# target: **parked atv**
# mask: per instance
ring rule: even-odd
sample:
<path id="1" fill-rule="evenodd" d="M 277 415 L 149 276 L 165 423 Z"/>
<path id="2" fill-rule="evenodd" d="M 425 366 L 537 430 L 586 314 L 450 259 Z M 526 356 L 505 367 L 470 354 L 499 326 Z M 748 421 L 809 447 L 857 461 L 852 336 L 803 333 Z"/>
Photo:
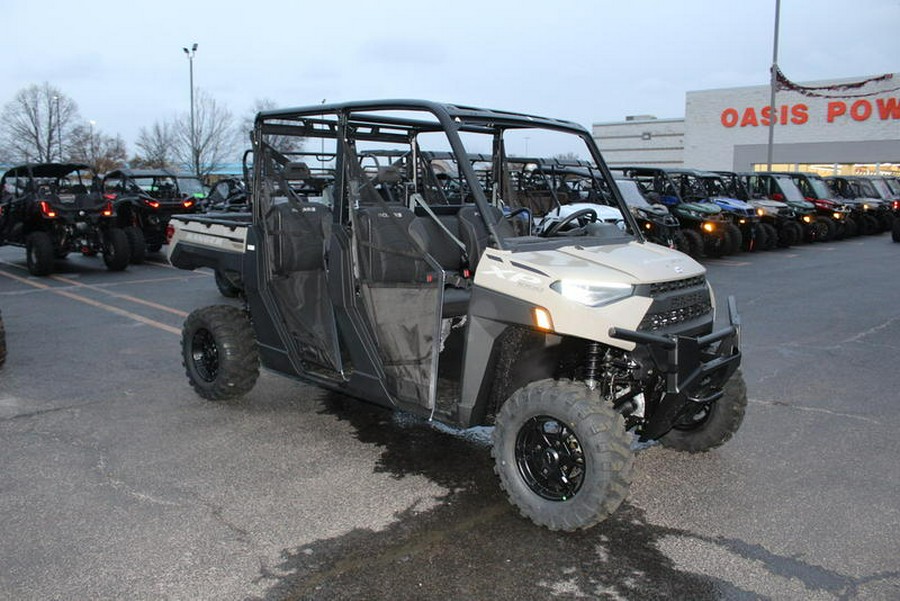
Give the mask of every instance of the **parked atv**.
<path id="1" fill-rule="evenodd" d="M 678 221 L 682 231 L 689 239 L 689 244 L 694 245 L 698 235 L 701 239 L 702 251 L 705 256 L 720 257 L 738 252 L 741 248 L 742 242 L 740 230 L 730 222 L 718 205 L 705 201 L 694 195 L 682 196 L 682 178 L 669 170 L 655 167 L 615 167 L 613 170 L 636 182 L 642 195 L 651 202 L 666 206 Z"/>
<path id="2" fill-rule="evenodd" d="M 659 204 L 652 204 L 644 197 L 635 181 L 619 177 L 615 182 L 622 196 L 632 213 L 645 237 L 650 241 L 670 248 L 674 248 L 697 259 L 703 256 L 703 239 L 695 230 L 682 230 L 678 221 L 670 212 L 666 206 Z"/>
<path id="3" fill-rule="evenodd" d="M 0 314 L 0 367 L 2 367 L 5 363 L 7 355 L 7 347 L 6 342 L 5 329 L 2 317 L 2 314 Z"/>
<path id="4" fill-rule="evenodd" d="M 801 172 L 793 172 L 788 174 L 803 195 L 806 200 L 814 204 L 820 219 L 823 219 L 826 226 L 834 225 L 834 233 L 827 238 L 839 239 L 851 237 L 858 234 L 858 227 L 853 215 L 854 208 L 845 202 L 836 198 L 836 196 L 823 178 L 817 174 Z"/>
<path id="5" fill-rule="evenodd" d="M 892 204 L 892 210 L 894 219 L 892 229 L 892 238 L 894 242 L 900 242 L 900 200 L 895 200 Z"/>
<path id="6" fill-rule="evenodd" d="M 251 391 L 261 366 L 351 397 L 462 427 L 492 424 L 494 468 L 511 503 L 535 523 L 557 531 L 587 528 L 607 518 L 627 497 L 633 467 L 632 434 L 686 452 L 706 451 L 728 441 L 740 425 L 748 401 L 738 367 L 741 360 L 737 313 L 729 301 L 730 326 L 714 330 L 715 308 L 703 266 L 682 253 L 647 242 L 615 186 L 589 131 L 574 122 L 409 99 L 330 104 L 261 112 L 254 123 L 253 223 L 200 223 L 201 215 L 174 219 L 170 259 L 176 267 L 232 267 L 240 271 L 245 288 L 246 307 L 214 306 L 194 310 L 184 322 L 181 354 L 190 383 L 206 399 L 230 399 Z M 604 179 L 625 225 L 592 222 L 579 225 L 578 211 L 538 236 L 516 236 L 501 207 L 513 206 L 509 148 L 521 148 L 531 136 L 589 160 Z M 336 149 L 337 163 L 331 204 L 304 199 L 280 184 L 281 174 L 298 166 L 268 142 L 286 136 Z M 473 201 L 446 205 L 425 152 L 452 152 L 450 171 L 458 173 Z M 408 152 L 408 165 L 391 173 L 367 172 L 359 161 L 366 149 L 387 147 Z M 468 145 L 492 149 L 493 187 L 485 190 L 470 161 Z M 378 189 L 382 179 L 391 179 L 401 197 Z"/>
<path id="7" fill-rule="evenodd" d="M 741 248 L 746 251 L 757 250 L 770 250 L 777 244 L 776 235 L 767 228 L 763 227 L 755 208 L 747 202 L 729 195 L 726 184 L 720 174 L 706 171 L 692 171 L 686 173 L 686 177 L 696 178 L 702 185 L 701 192 L 705 194 L 704 200 L 718 205 L 731 220 L 733 225 L 741 232 Z M 700 188 L 695 184 L 690 184 L 693 190 Z"/>
<path id="8" fill-rule="evenodd" d="M 203 206 L 203 211 L 216 212 L 250 212 L 249 197 L 244 179 L 237 177 L 222 178 L 209 187 Z"/>
<path id="9" fill-rule="evenodd" d="M 177 174 L 165 169 L 142 170 L 118 169 L 104 175 L 102 183 L 104 197 L 115 205 L 117 218 L 116 225 L 124 230 L 129 242 L 132 263 L 143 263 L 147 251 L 157 253 L 166 241 L 166 225 L 173 214 L 195 212 L 198 204 L 206 195 L 198 179 L 184 174 Z"/>
<path id="10" fill-rule="evenodd" d="M 893 218 L 891 212 L 891 201 L 882 199 L 872 182 L 867 178 L 860 176 L 830 176 L 825 179 L 837 195 L 845 202 L 856 206 L 858 217 L 859 230 L 861 234 L 873 235 L 892 230 Z"/>
<path id="11" fill-rule="evenodd" d="M 97 178 L 91 166 L 77 163 L 38 163 L 18 166 L 7 171 L 0 181 L 2 200 L 0 207 L 0 243 L 25 247 L 28 269 L 34 275 L 49 275 L 53 270 L 55 260 L 64 258 L 71 252 L 80 252 L 87 256 L 102 254 L 106 268 L 116 271 L 127 268 L 129 253 L 126 234 L 116 224 L 115 207 L 94 188 Z"/>
<path id="12" fill-rule="evenodd" d="M 747 175 L 748 185 L 753 195 L 758 198 L 763 198 L 786 203 L 794 211 L 803 231 L 800 241 L 809 242 L 832 240 L 835 230 L 834 222 L 828 217 L 821 217 L 817 215 L 816 207 L 813 203 L 806 200 L 789 175 L 785 174 L 765 172 L 755 172 Z"/>
<path id="13" fill-rule="evenodd" d="M 763 194 L 755 192 L 751 187 L 752 183 L 750 179 L 751 174 L 742 174 L 726 171 L 716 171 L 723 179 L 727 191 L 735 198 L 745 201 L 756 209 L 757 214 L 760 218 L 767 241 L 767 249 L 772 247 L 771 240 L 776 240 L 776 246 L 784 248 L 797 244 L 804 238 L 805 232 L 798 220 L 795 210 L 786 203 L 766 198 Z"/>

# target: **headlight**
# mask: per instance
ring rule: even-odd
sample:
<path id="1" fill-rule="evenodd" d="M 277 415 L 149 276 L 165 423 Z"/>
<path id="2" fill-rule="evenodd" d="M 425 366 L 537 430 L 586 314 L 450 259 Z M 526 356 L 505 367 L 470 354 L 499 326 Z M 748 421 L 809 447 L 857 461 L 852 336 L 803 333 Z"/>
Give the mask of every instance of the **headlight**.
<path id="1" fill-rule="evenodd" d="M 634 287 L 628 284 L 610 283 L 590 283 L 567 280 L 559 280 L 550 285 L 551 289 L 568 299 L 590 307 L 599 307 L 631 296 L 634 291 Z"/>
<path id="2" fill-rule="evenodd" d="M 838 220 L 842 219 L 843 215 L 842 213 L 838 212 L 834 212 L 832 216 L 834 218 L 832 219 Z"/>
<path id="3" fill-rule="evenodd" d="M 702 225 L 703 232 L 704 231 L 708 233 L 712 233 L 715 231 L 716 227 L 714 223 L 713 222 L 705 221 Z"/>
<path id="4" fill-rule="evenodd" d="M 803 217 L 802 215 L 802 220 L 806 223 L 810 223 L 814 220 L 813 219 L 810 215 L 804 215 Z"/>
<path id="5" fill-rule="evenodd" d="M 766 211 L 762 208 L 757 208 L 756 211 L 757 215 L 761 217 L 765 215 L 766 213 Z"/>

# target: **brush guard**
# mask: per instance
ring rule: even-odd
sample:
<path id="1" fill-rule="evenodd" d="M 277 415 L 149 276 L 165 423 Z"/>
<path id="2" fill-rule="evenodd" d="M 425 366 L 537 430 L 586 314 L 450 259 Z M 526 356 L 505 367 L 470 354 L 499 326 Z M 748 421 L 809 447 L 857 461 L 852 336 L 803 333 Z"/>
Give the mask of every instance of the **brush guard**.
<path id="1" fill-rule="evenodd" d="M 723 396 L 724 385 L 740 365 L 741 355 L 739 344 L 741 322 L 734 297 L 728 297 L 728 306 L 730 326 L 703 336 L 696 337 L 654 334 L 612 327 L 609 331 L 610 337 L 636 343 L 644 348 L 655 367 L 665 377 L 665 389 L 655 409 L 647 418 L 639 433 L 641 441 L 658 439 L 672 429 L 681 417 L 691 412 L 691 404 L 706 404 L 714 402 Z"/>

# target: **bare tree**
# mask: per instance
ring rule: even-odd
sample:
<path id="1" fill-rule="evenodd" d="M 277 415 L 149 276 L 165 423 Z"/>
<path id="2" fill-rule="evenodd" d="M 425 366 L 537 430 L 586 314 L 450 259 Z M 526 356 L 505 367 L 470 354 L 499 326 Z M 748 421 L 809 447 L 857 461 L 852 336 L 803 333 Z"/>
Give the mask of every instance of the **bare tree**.
<path id="1" fill-rule="evenodd" d="M 138 165 L 145 168 L 167 168 L 172 166 L 175 153 L 175 147 L 178 143 L 178 136 L 176 132 L 176 123 L 169 121 L 156 121 L 150 129 L 141 128 L 135 145 L 139 151 L 131 161 L 133 166 Z"/>
<path id="2" fill-rule="evenodd" d="M 256 99 L 253 106 L 241 122 L 241 132 L 242 142 L 249 144 L 249 137 L 254 127 L 256 114 L 262 111 L 274 109 L 278 106 L 273 100 L 266 98 L 261 99 Z M 285 153 L 302 151 L 305 139 L 293 136 L 268 135 L 265 140 L 269 145 L 280 152 Z"/>
<path id="3" fill-rule="evenodd" d="M 192 170 L 196 175 L 205 177 L 230 160 L 234 160 L 239 147 L 237 134 L 232 113 L 223 105 L 217 103 L 213 97 L 199 90 L 196 94 L 195 115 L 195 130 L 192 137 L 190 114 L 183 115 L 176 119 L 174 126 L 178 142 L 174 149 L 174 153 L 181 163 L 192 166 Z M 192 139 L 196 139 L 196 145 L 192 144 Z"/>
<path id="4" fill-rule="evenodd" d="M 40 85 L 34 84 L 19 91 L 12 100 L 4 106 L 0 128 L 0 142 L 3 148 L 3 153 L 9 160 L 18 161 L 49 162 L 55 160 L 63 160 L 63 148 L 73 126 L 80 121 L 77 103 L 65 95 L 57 88 L 46 82 Z"/>
<path id="5" fill-rule="evenodd" d="M 73 128 L 71 132 L 67 149 L 69 159 L 75 162 L 87 163 L 95 168 L 99 174 L 124 166 L 127 159 L 127 150 L 123 139 L 118 135 L 114 137 L 103 134 L 94 124 L 87 127 L 80 125 Z"/>

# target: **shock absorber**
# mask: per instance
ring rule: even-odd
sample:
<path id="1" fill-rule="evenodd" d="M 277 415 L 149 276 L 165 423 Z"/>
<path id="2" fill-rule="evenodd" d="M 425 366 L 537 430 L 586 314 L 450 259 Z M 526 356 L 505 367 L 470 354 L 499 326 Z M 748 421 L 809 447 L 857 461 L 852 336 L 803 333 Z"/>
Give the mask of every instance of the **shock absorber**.
<path id="1" fill-rule="evenodd" d="M 587 387 L 592 390 L 596 389 L 599 382 L 601 355 L 601 343 L 594 341 L 587 342 L 585 357 L 584 380 Z"/>

